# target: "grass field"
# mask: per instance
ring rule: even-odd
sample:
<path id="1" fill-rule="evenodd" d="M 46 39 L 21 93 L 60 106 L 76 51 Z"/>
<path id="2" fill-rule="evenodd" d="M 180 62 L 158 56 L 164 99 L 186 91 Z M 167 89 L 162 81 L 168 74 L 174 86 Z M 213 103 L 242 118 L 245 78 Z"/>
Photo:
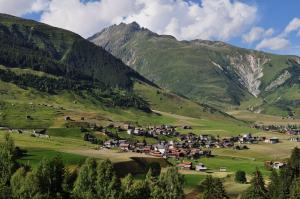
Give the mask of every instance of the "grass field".
<path id="1" fill-rule="evenodd" d="M 228 113 L 239 119 L 248 121 L 255 122 L 261 124 L 272 125 L 270 124 L 279 125 L 295 124 L 299 125 L 300 123 L 300 119 L 283 118 L 283 117 L 271 115 L 261 114 L 251 112 L 247 111 L 229 111 Z"/>
<path id="2" fill-rule="evenodd" d="M 44 158 L 52 158 L 57 156 L 61 157 L 63 161 L 66 166 L 77 166 L 83 163 L 86 158 L 86 157 L 74 154 L 61 152 L 56 151 L 52 150 L 41 149 L 35 148 L 26 148 L 27 152 L 26 155 L 19 160 L 20 163 L 27 164 L 34 168 L 37 166 L 40 161 Z"/>

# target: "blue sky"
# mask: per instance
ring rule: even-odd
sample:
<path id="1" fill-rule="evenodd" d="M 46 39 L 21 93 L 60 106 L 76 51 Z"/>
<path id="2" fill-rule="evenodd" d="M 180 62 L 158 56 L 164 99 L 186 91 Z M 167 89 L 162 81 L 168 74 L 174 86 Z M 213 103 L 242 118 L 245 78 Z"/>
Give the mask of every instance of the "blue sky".
<path id="1" fill-rule="evenodd" d="M 300 0 L 185 0 L 98 0 L 0 0 L 0 12 L 3 12 L 43 22 L 55 26 L 71 30 L 85 37 L 89 36 L 112 24 L 123 22 L 128 23 L 136 21 L 142 26 L 160 34 L 170 34 L 181 40 L 204 39 L 224 41 L 242 47 L 256 49 L 281 54 L 293 54 L 300 55 Z"/>

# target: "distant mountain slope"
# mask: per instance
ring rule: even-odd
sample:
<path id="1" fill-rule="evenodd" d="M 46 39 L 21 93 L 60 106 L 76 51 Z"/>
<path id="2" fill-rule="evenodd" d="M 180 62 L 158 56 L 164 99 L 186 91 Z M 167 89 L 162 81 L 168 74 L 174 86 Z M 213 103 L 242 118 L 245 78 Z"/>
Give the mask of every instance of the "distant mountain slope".
<path id="1" fill-rule="evenodd" d="M 106 51 L 85 40 L 77 34 L 64 30 L 56 28 L 40 23 L 3 14 L 0 14 L 0 55 L 0 64 L 10 67 L 17 67 L 28 68 L 66 77 L 73 79 L 90 80 L 110 86 L 119 86 L 125 88 L 129 88 L 133 85 L 131 78 L 147 81 L 143 77 L 117 59 Z"/>
<path id="2" fill-rule="evenodd" d="M 164 90 L 159 89 L 158 87 L 126 65 L 120 60 L 116 58 L 108 52 L 76 34 L 65 30 L 56 28 L 40 23 L 3 14 L 0 15 L 0 103 L 7 104 L 23 104 L 27 105 L 32 103 L 47 104 L 79 104 L 73 106 L 85 107 L 81 111 L 99 109 L 107 109 L 114 112 L 119 109 L 123 111 L 133 111 L 135 117 L 142 115 L 148 114 L 149 118 L 154 117 L 149 109 L 154 109 L 187 116 L 201 118 L 209 118 L 227 121 L 236 121 L 235 119 L 213 108 L 195 103 Z M 1 119 L 6 122 L 11 122 L 8 116 L 1 111 L 2 107 L 0 104 L 0 127 L 1 125 Z M 136 85 L 143 85 L 142 89 L 136 89 Z M 156 114 L 156 120 L 161 119 Z M 67 103 L 66 96 L 70 96 Z M 159 95 L 155 92 L 160 92 L 162 96 Z M 166 108 L 160 105 L 169 106 Z M 126 119 L 125 115 L 122 119 Z M 5 110 L 9 112 L 12 110 Z"/>
<path id="3" fill-rule="evenodd" d="M 257 111 L 269 111 L 270 107 L 274 107 L 279 110 L 274 114 L 290 114 L 292 110 L 298 107 L 294 105 L 286 106 L 287 102 L 292 100 L 288 94 L 283 94 L 282 89 L 295 85 L 295 92 L 299 91 L 299 78 L 300 58 L 293 56 L 283 56 L 239 48 L 233 46 L 222 42 L 198 40 L 190 41 L 178 41 L 173 36 L 159 35 L 141 27 L 136 23 L 126 24 L 123 23 L 107 28 L 91 37 L 89 40 L 102 47 L 121 59 L 127 64 L 153 82 L 163 87 L 191 98 L 200 102 L 204 102 L 228 109 L 228 105 L 240 106 Z M 268 100 L 271 95 L 285 99 L 284 104 L 280 101 Z M 297 98 L 293 104 L 298 104 Z"/>

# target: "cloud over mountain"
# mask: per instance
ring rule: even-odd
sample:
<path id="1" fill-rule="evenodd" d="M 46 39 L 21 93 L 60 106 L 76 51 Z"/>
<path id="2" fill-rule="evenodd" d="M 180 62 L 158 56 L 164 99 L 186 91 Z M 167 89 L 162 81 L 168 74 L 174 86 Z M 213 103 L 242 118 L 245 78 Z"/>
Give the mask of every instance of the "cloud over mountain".
<path id="1" fill-rule="evenodd" d="M 26 13 L 42 11 L 41 21 L 57 27 L 65 28 L 80 34 L 85 37 L 89 36 L 103 28 L 113 24 L 122 22 L 129 23 L 135 21 L 142 26 L 160 34 L 169 34 L 183 40 L 198 39 L 208 39 L 227 40 L 238 36 L 255 22 L 257 13 L 257 9 L 255 5 L 250 5 L 240 1 L 224 0 L 202 0 L 200 4 L 192 1 L 174 0 L 111 0 L 91 1 L 69 0 L 10 0 L 8 4 L 6 0 L 0 0 L 0 11 L 17 15 L 21 15 Z"/>

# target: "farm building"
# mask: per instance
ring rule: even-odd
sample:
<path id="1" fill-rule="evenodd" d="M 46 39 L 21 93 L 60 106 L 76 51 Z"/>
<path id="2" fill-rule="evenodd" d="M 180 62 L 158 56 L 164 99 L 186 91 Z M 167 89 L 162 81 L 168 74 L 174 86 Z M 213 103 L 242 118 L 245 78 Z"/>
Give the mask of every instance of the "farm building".
<path id="1" fill-rule="evenodd" d="M 180 169 L 187 170 L 191 170 L 192 168 L 192 162 L 183 162 L 179 164 L 176 166 Z"/>
<path id="2" fill-rule="evenodd" d="M 195 169 L 197 170 L 195 171 L 206 171 L 207 169 L 207 167 L 202 163 L 198 163 L 200 164 L 196 165 Z"/>
<path id="3" fill-rule="evenodd" d="M 269 143 L 274 144 L 279 143 L 279 138 L 275 137 L 273 137 L 268 139 L 267 140 L 266 138 L 265 143 Z"/>

